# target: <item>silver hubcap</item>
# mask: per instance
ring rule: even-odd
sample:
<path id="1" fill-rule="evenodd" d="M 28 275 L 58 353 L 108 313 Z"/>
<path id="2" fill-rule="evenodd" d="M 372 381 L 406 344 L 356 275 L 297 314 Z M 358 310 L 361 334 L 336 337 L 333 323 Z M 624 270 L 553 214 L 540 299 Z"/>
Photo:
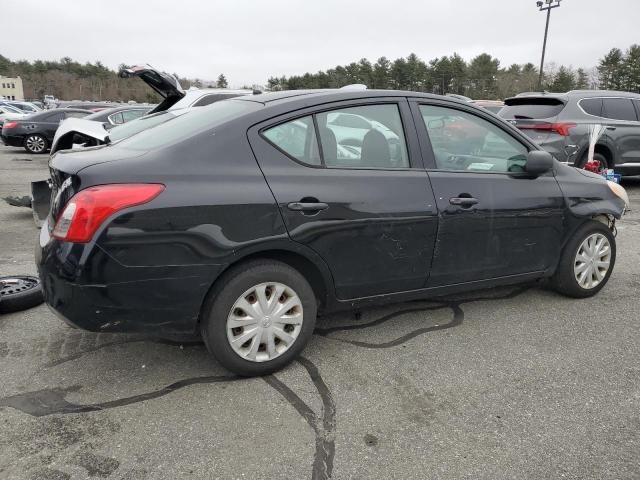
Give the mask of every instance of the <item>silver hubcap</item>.
<path id="1" fill-rule="evenodd" d="M 40 137 L 36 136 L 31 136 L 27 138 L 26 142 L 27 146 L 31 151 L 36 152 L 40 152 L 44 150 L 45 148 L 45 144 L 44 140 Z"/>
<path id="2" fill-rule="evenodd" d="M 611 255 L 611 246 L 609 240 L 603 235 L 598 232 L 587 237 L 582 243 L 578 249 L 575 259 L 574 266 L 574 275 L 579 285 L 584 289 L 591 289 L 600 284 L 605 277 L 610 267 Z"/>
<path id="3" fill-rule="evenodd" d="M 243 358 L 250 361 L 261 362 L 272 360 L 287 351 L 295 342 L 301 330 L 303 319 L 303 310 L 301 300 L 293 289 L 283 284 L 275 282 L 266 282 L 255 286 L 244 292 L 234 304 L 228 316 L 226 325 L 228 341 L 234 351 Z"/>

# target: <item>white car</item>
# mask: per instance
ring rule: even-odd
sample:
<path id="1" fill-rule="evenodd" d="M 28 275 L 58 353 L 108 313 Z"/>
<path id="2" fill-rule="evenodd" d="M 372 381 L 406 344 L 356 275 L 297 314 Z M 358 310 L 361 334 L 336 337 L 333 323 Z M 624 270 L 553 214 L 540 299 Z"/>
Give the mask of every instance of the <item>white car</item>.
<path id="1" fill-rule="evenodd" d="M 8 120 L 17 120 L 25 117 L 29 114 L 14 107 L 4 104 L 6 105 L 0 105 L 0 125 L 4 124 Z"/>
<path id="2" fill-rule="evenodd" d="M 138 77 L 146 83 L 164 99 L 156 108 L 152 110 L 149 114 L 165 110 L 173 110 L 191 107 L 198 107 L 208 105 L 218 101 L 245 95 L 250 95 L 254 93 L 253 91 L 244 89 L 238 90 L 213 88 L 199 89 L 193 88 L 185 91 L 175 77 L 168 73 L 159 71 L 148 65 L 120 69 L 119 77 L 125 78 Z"/>

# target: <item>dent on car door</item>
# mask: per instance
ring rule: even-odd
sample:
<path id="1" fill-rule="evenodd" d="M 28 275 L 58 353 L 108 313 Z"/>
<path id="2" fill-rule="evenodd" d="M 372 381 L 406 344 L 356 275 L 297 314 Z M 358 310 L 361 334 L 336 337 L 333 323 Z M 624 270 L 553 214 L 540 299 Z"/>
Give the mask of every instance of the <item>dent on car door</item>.
<path id="1" fill-rule="evenodd" d="M 421 164 L 414 130 L 402 128 L 405 121 L 412 122 L 407 102 L 394 99 L 380 104 L 334 106 L 331 111 L 322 111 L 320 107 L 294 117 L 290 115 L 251 129 L 249 137 L 256 156 L 279 206 L 291 238 L 315 251 L 326 263 L 332 273 L 337 297 L 341 299 L 357 298 L 421 288 L 425 285 L 431 260 L 437 225 L 435 203 L 426 174 Z M 384 125 L 386 129 L 371 127 L 360 132 L 339 132 L 331 122 L 337 113 L 358 115 L 365 119 Z M 397 148 L 391 148 L 392 137 Z"/>
<path id="2" fill-rule="evenodd" d="M 563 226 L 564 199 L 557 182 L 551 173 L 534 178 L 525 173 L 527 146 L 493 121 L 470 110 L 452 108 L 445 105 L 415 103 L 412 107 L 439 213 L 438 237 L 428 286 L 440 286 L 544 271 L 554 266 L 560 254 Z"/>

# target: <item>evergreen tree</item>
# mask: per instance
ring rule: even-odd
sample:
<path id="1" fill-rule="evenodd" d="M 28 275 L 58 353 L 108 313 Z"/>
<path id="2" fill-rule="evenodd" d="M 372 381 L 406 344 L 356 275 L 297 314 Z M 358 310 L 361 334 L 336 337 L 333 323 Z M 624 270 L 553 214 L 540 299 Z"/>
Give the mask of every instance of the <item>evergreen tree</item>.
<path id="1" fill-rule="evenodd" d="M 216 88 L 228 88 L 228 82 L 224 74 L 221 73 L 218 78 L 216 82 Z"/>
<path id="2" fill-rule="evenodd" d="M 588 89 L 590 85 L 589 84 L 589 79 L 588 75 L 584 69 L 583 68 L 579 68 L 576 73 L 575 84 L 575 88 L 578 89 Z"/>
<path id="3" fill-rule="evenodd" d="M 640 93 L 640 45 L 634 43 L 627 51 L 624 58 L 624 84 L 623 86 L 624 90 L 633 92 Z"/>
<path id="4" fill-rule="evenodd" d="M 373 67 L 372 78 L 372 88 L 381 89 L 386 89 L 390 88 L 390 75 L 391 63 L 386 57 L 382 56 L 376 62 Z"/>
<path id="5" fill-rule="evenodd" d="M 575 89 L 576 81 L 573 73 L 571 69 L 561 65 L 550 86 L 551 91 L 556 92 L 567 92 L 571 90 Z"/>
<path id="6" fill-rule="evenodd" d="M 499 66 L 499 60 L 492 57 L 489 54 L 483 53 L 472 59 L 469 65 L 469 76 L 472 84 L 471 93 L 472 98 L 494 99 L 498 97 L 497 93 L 496 82 Z"/>
<path id="7" fill-rule="evenodd" d="M 598 71 L 600 79 L 600 83 L 599 85 L 601 89 L 618 90 L 622 87 L 623 65 L 623 54 L 621 50 L 617 48 L 612 48 L 600 62 L 598 66 Z"/>

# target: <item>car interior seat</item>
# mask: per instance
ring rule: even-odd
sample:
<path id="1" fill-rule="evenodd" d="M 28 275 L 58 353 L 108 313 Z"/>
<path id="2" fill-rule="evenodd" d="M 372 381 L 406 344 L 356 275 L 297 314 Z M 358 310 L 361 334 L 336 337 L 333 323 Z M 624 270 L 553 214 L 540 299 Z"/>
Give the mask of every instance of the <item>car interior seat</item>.
<path id="1" fill-rule="evenodd" d="M 366 166 L 384 168 L 389 168 L 391 165 L 391 160 L 389 144 L 384 135 L 377 130 L 371 129 L 365 136 L 363 140 L 361 154 L 361 165 Z"/>

